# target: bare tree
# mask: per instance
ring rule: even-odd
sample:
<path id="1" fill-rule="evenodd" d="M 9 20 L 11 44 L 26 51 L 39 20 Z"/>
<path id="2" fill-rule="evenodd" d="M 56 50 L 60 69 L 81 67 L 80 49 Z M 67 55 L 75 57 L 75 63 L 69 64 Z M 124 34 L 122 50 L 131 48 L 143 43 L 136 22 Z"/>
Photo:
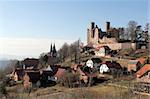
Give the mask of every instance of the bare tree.
<path id="1" fill-rule="evenodd" d="M 69 55 L 69 45 L 66 43 L 65 42 L 61 48 L 60 48 L 58 52 L 59 54 L 60 60 L 62 61 L 66 60 L 64 59 L 67 58 Z"/>
<path id="2" fill-rule="evenodd" d="M 140 26 L 137 26 L 135 30 L 136 36 L 136 41 L 145 41 L 143 35 L 144 34 L 143 31 L 142 26 L 138 25 Z"/>
<path id="3" fill-rule="evenodd" d="M 150 23 L 146 23 L 144 28 L 145 32 L 145 36 L 147 41 L 150 42 L 149 39 L 150 41 Z"/>
<path id="4" fill-rule="evenodd" d="M 135 31 L 136 35 L 136 41 L 139 41 L 148 42 L 149 38 L 148 31 L 148 27 L 144 29 L 146 30 L 144 31 L 143 32 L 142 26 L 139 25 L 139 27 L 138 25 Z"/>
<path id="5" fill-rule="evenodd" d="M 48 55 L 47 57 L 46 53 L 42 53 L 41 55 L 40 53 L 39 60 L 39 68 L 43 68 L 43 67 L 47 66 L 48 62 Z"/>
<path id="6" fill-rule="evenodd" d="M 146 31 L 150 32 L 150 23 L 146 23 L 144 29 Z"/>
<path id="7" fill-rule="evenodd" d="M 74 56 L 75 62 L 78 63 L 79 63 L 80 59 L 80 43 L 81 43 L 80 39 L 76 41 L 70 45 L 70 55 L 73 56 Z"/>
<path id="8" fill-rule="evenodd" d="M 137 22 L 135 21 L 129 21 L 128 25 L 127 30 L 128 35 L 130 35 L 131 41 L 132 42 L 134 42 L 136 38 L 135 30 L 137 26 Z"/>
<path id="9" fill-rule="evenodd" d="M 64 59 L 69 57 L 70 58 L 71 58 L 72 61 L 75 60 L 73 61 L 79 63 L 80 58 L 79 60 L 80 56 L 80 45 L 81 41 L 79 40 L 78 40 L 73 43 L 69 45 L 66 43 L 60 48 L 58 52 L 59 54 L 60 60 L 62 61 L 66 60 Z"/>
<path id="10" fill-rule="evenodd" d="M 130 36 L 128 32 L 129 31 L 128 28 L 125 28 L 124 33 L 124 38 L 125 40 L 129 40 Z"/>

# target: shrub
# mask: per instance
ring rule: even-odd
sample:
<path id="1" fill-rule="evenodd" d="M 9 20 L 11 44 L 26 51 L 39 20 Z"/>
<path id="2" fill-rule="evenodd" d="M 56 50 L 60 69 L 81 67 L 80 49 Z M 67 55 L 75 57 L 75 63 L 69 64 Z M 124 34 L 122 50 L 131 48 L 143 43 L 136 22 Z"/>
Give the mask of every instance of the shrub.
<path id="1" fill-rule="evenodd" d="M 78 86 L 79 82 L 79 75 L 78 74 L 74 74 L 70 72 L 66 72 L 63 76 L 59 81 L 59 83 L 63 86 L 71 88 L 76 87 Z"/>
<path id="2" fill-rule="evenodd" d="M 0 97 L 6 96 L 7 92 L 6 89 L 6 85 L 2 80 L 0 83 Z"/>
<path id="3" fill-rule="evenodd" d="M 4 78 L 5 74 L 3 69 L 2 71 L 0 68 L 0 80 Z"/>

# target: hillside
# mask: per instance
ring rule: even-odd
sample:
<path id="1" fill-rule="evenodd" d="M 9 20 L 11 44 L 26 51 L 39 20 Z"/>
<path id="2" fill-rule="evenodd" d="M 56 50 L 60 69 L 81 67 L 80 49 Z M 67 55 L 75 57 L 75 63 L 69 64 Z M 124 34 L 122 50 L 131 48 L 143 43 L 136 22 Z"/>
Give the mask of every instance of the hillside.
<path id="1" fill-rule="evenodd" d="M 11 61 L 9 60 L 0 60 L 0 69 L 2 69 L 6 67 Z"/>
<path id="2" fill-rule="evenodd" d="M 149 99 L 150 97 L 148 96 L 139 95 L 133 94 L 129 88 L 127 87 L 117 87 L 119 86 L 114 84 L 116 83 L 111 84 L 107 84 L 103 83 L 92 87 L 86 88 L 85 87 L 79 88 L 70 88 L 62 87 L 58 85 L 51 87 L 36 89 L 33 90 L 30 94 L 22 92 L 21 93 L 21 86 L 16 87 L 12 88 L 7 88 L 8 91 L 9 89 L 9 93 L 8 97 L 12 99 L 30 99 L 28 98 L 35 99 Z M 20 87 L 19 89 L 16 88 Z M 14 91 L 15 89 L 15 93 Z"/>

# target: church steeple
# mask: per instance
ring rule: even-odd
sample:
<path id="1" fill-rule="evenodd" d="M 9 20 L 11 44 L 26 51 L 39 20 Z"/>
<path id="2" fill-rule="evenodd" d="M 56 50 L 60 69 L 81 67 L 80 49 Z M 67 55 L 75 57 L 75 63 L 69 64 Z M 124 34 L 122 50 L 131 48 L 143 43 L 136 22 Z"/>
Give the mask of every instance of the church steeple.
<path id="1" fill-rule="evenodd" d="M 54 43 L 53 49 L 53 53 L 56 53 L 56 50 L 55 45 Z"/>
<path id="2" fill-rule="evenodd" d="M 50 49 L 50 53 L 52 53 L 53 50 L 52 45 L 51 43 Z"/>
<path id="3" fill-rule="evenodd" d="M 50 52 L 48 54 L 48 63 L 49 65 L 53 65 L 57 63 L 58 63 L 57 51 L 56 50 L 55 44 L 52 44 L 51 42 L 50 48 Z"/>
<path id="4" fill-rule="evenodd" d="M 56 48 L 54 43 L 53 48 L 53 57 L 56 57 L 57 55 L 57 53 Z"/>

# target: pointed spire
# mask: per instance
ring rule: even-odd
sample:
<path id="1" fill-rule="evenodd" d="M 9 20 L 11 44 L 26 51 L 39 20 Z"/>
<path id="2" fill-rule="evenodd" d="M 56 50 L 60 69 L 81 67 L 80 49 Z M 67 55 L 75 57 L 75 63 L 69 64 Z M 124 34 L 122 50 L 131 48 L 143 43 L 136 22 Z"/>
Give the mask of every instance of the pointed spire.
<path id="1" fill-rule="evenodd" d="M 53 49 L 53 53 L 56 53 L 56 49 L 55 44 L 54 42 Z"/>
<path id="2" fill-rule="evenodd" d="M 56 46 L 55 48 L 55 44 L 54 42 L 53 49 L 53 57 L 56 57 L 57 55 Z"/>
<path id="3" fill-rule="evenodd" d="M 52 45 L 52 42 L 50 48 L 50 54 L 53 50 Z"/>
<path id="4" fill-rule="evenodd" d="M 51 42 L 50 49 L 49 56 L 52 56 L 53 50 L 52 44 Z"/>

